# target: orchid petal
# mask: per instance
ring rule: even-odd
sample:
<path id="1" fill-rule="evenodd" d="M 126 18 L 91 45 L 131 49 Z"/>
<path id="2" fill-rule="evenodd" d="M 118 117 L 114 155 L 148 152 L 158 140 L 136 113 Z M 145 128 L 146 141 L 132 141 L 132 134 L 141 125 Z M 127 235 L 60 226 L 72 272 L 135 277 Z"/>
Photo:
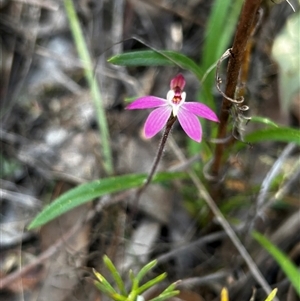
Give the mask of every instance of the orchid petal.
<path id="1" fill-rule="evenodd" d="M 146 138 L 150 138 L 157 134 L 166 124 L 171 114 L 172 109 L 168 106 L 164 106 L 159 108 L 158 108 L 151 112 L 148 117 L 145 123 L 144 130 Z"/>
<path id="2" fill-rule="evenodd" d="M 126 109 L 132 110 L 135 109 L 144 109 L 153 108 L 166 105 L 167 104 L 167 100 L 165 99 L 153 96 L 145 96 L 137 99 L 127 106 Z"/>
<path id="3" fill-rule="evenodd" d="M 197 142 L 201 142 L 202 136 L 202 128 L 198 118 L 194 114 L 189 112 L 189 111 L 182 109 L 178 111 L 178 116 L 177 114 L 178 120 L 179 122 L 185 132 L 189 137 Z"/>
<path id="4" fill-rule="evenodd" d="M 183 109 L 189 112 L 198 116 L 212 121 L 219 122 L 219 120 L 217 116 L 213 110 L 212 110 L 207 106 L 201 103 L 193 102 L 186 102 L 182 104 L 181 109 Z"/>

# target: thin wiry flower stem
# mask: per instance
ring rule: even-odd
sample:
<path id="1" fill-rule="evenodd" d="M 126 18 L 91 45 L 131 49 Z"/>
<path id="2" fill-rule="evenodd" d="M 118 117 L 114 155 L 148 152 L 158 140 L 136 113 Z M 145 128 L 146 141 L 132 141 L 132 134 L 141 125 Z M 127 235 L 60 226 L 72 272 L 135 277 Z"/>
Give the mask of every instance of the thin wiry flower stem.
<path id="1" fill-rule="evenodd" d="M 159 146 L 156 156 L 151 169 L 147 178 L 145 182 L 141 188 L 137 191 L 135 198 L 136 202 L 135 203 L 137 204 L 139 200 L 140 197 L 152 180 L 153 177 L 156 171 L 162 156 L 165 145 L 170 132 L 177 118 L 172 115 L 171 115 L 167 123 L 161 140 Z"/>

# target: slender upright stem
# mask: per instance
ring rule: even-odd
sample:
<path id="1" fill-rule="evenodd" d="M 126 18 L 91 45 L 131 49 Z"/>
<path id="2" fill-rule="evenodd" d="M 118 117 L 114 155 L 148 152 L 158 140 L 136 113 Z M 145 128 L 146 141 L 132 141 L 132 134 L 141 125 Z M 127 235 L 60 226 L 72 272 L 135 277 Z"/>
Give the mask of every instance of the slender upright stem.
<path id="1" fill-rule="evenodd" d="M 239 74 L 246 49 L 248 39 L 250 38 L 253 27 L 256 17 L 257 12 L 260 6 L 261 0 L 245 0 L 241 13 L 238 26 L 234 40 L 232 50 L 231 52 L 232 54 L 229 60 L 227 71 L 227 79 L 225 92 L 226 96 L 231 98 L 235 98 L 235 93 L 239 78 Z M 229 116 L 230 109 L 232 104 L 227 98 L 223 98 L 222 104 L 222 108 L 220 116 L 220 121 L 217 138 L 221 140 L 225 138 L 227 134 L 227 127 Z M 215 150 L 215 154 L 213 163 L 211 171 L 214 176 L 218 176 L 222 161 L 224 149 L 224 144 L 217 144 Z"/>
<path id="2" fill-rule="evenodd" d="M 156 171 L 162 156 L 165 145 L 168 137 L 173 125 L 175 122 L 177 118 L 171 115 L 167 123 L 161 140 L 159 146 L 156 156 L 151 169 L 145 182 L 141 188 L 137 191 L 136 196 L 136 201 L 137 203 L 141 195 L 145 190 L 151 181 Z"/>
<path id="3" fill-rule="evenodd" d="M 113 166 L 112 153 L 110 145 L 110 141 L 108 125 L 99 85 L 94 77 L 93 70 L 93 65 L 91 57 L 88 50 L 87 46 L 75 9 L 74 5 L 73 0 L 64 0 L 64 3 L 71 30 L 76 46 L 80 58 L 81 58 L 83 65 L 86 79 L 89 86 L 96 110 L 97 119 L 100 131 L 101 136 L 102 152 L 104 160 L 103 165 L 105 170 L 108 175 L 113 175 Z"/>

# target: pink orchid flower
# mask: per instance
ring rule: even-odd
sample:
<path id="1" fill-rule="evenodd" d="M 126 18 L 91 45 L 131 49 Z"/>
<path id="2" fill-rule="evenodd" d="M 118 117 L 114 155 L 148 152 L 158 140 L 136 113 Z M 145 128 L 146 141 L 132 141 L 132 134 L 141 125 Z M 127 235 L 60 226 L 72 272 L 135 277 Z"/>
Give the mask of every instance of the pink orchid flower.
<path id="1" fill-rule="evenodd" d="M 170 86 L 171 90 L 167 94 L 166 99 L 153 96 L 145 96 L 137 99 L 125 108 L 130 110 L 139 109 L 143 109 L 156 108 L 149 115 L 145 123 L 144 130 L 146 138 L 150 138 L 157 134 L 166 124 L 172 113 L 173 116 L 178 118 L 179 123 L 187 135 L 192 139 L 198 142 L 201 142 L 202 136 L 202 128 L 198 118 L 198 116 L 215 122 L 219 122 L 219 120 L 215 113 L 207 106 L 198 102 L 185 102 L 186 94 L 183 90 L 186 82 L 182 74 L 179 74 L 171 80 Z"/>

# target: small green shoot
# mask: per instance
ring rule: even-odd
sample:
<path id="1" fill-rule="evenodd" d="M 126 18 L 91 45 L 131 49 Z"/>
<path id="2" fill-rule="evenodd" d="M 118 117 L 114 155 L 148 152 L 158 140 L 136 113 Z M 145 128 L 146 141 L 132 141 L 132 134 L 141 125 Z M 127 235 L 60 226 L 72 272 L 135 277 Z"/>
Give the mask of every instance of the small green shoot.
<path id="1" fill-rule="evenodd" d="M 147 282 L 143 285 L 139 286 L 145 275 L 152 269 L 156 266 L 157 262 L 156 260 L 152 261 L 143 267 L 140 271 L 136 277 L 130 269 L 129 274 L 129 278 L 132 283 L 131 289 L 128 294 L 125 289 L 125 285 L 121 277 L 116 268 L 110 259 L 105 255 L 103 259 L 105 265 L 111 273 L 112 276 L 115 281 L 119 291 L 115 290 L 111 284 L 105 279 L 105 277 L 98 272 L 94 270 L 94 274 L 98 280 L 94 281 L 95 286 L 101 291 L 113 300 L 118 301 L 134 301 L 143 300 L 141 294 L 158 283 L 162 281 L 166 278 L 166 273 L 164 273 Z M 168 287 L 158 296 L 148 301 L 163 301 L 168 299 L 180 293 L 175 288 L 177 283 L 173 283 Z"/>
<path id="2" fill-rule="evenodd" d="M 106 254 L 103 258 L 103 260 L 107 268 L 110 270 L 111 274 L 113 277 L 119 290 L 120 290 L 121 294 L 126 295 L 127 295 L 127 291 L 126 291 L 124 282 L 123 282 L 121 277 L 116 268 L 107 255 Z"/>

